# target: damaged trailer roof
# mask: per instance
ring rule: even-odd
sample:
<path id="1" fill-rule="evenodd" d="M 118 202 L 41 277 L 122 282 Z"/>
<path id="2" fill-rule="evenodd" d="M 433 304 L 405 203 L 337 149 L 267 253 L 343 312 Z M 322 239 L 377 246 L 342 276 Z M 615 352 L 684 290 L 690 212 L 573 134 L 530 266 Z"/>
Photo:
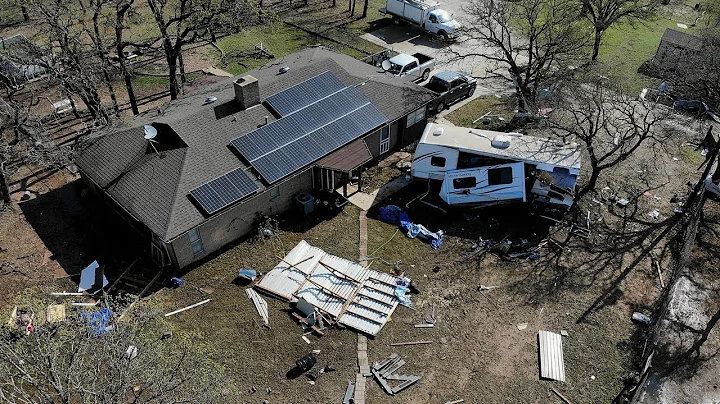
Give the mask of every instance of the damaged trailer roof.
<path id="1" fill-rule="evenodd" d="M 302 298 L 324 313 L 332 315 L 340 323 L 357 330 L 375 336 L 385 324 L 397 306 L 399 302 L 394 293 L 397 278 L 386 273 L 369 269 L 355 262 L 325 253 L 322 249 L 312 246 L 303 240 L 288 253 L 286 257 L 256 285 L 259 290 L 285 300 L 294 302 Z"/>
<path id="2" fill-rule="evenodd" d="M 555 140 L 524 135 L 520 136 L 511 136 L 510 146 L 506 148 L 494 147 L 491 143 L 494 138 L 499 135 L 509 135 L 506 133 L 446 125 L 441 125 L 434 123 L 428 123 L 421 138 L 420 143 L 447 147 L 470 153 L 505 159 L 516 160 L 539 164 L 549 164 L 558 167 L 579 170 L 581 165 L 581 148 L 576 144 L 558 144 Z"/>

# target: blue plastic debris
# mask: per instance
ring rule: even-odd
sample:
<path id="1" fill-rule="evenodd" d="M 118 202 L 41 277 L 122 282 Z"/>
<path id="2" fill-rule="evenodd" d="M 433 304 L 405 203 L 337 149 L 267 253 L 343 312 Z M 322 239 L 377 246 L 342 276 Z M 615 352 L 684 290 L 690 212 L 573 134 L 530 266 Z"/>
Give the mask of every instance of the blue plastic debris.
<path id="1" fill-rule="evenodd" d="M 248 282 L 251 282 L 255 280 L 257 275 L 256 271 L 251 269 L 240 269 L 238 273 L 238 277 Z"/>
<path id="2" fill-rule="evenodd" d="M 184 285 L 185 281 L 181 279 L 176 277 L 172 277 L 170 280 L 171 285 L 176 288 L 178 288 Z"/>
<path id="3" fill-rule="evenodd" d="M 399 225 L 403 221 L 409 221 L 409 216 L 399 207 L 395 205 L 389 205 L 380 209 L 380 218 L 384 221 L 390 224 Z"/>
<path id="4" fill-rule="evenodd" d="M 104 308 L 94 312 L 81 311 L 80 315 L 81 321 L 85 322 L 95 336 L 100 336 L 113 329 L 113 325 L 108 325 L 114 313 L 110 309 Z"/>
<path id="5" fill-rule="evenodd" d="M 395 205 L 389 205 L 380 209 L 380 218 L 387 223 L 398 225 L 404 230 L 409 238 L 419 238 L 430 243 L 433 249 L 438 249 L 443 241 L 443 234 L 442 230 L 435 232 L 431 232 L 422 225 L 411 223 L 408 214 L 399 207 Z"/>

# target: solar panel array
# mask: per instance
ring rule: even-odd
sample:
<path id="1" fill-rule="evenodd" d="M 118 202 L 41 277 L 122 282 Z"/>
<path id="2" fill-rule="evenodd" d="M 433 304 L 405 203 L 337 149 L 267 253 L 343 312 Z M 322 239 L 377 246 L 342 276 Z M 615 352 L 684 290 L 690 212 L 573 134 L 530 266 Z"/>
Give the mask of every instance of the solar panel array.
<path id="1" fill-rule="evenodd" d="M 228 173 L 198 187 L 192 190 L 190 193 L 206 212 L 210 215 L 256 192 L 260 188 L 247 174 L 242 167 Z"/>
<path id="2" fill-rule="evenodd" d="M 354 87 L 348 87 L 269 124 L 232 141 L 231 145 L 253 166 L 268 183 L 272 183 L 315 161 L 336 149 L 345 145 L 386 122 L 387 118 Z"/>
<path id="3" fill-rule="evenodd" d="M 273 95 L 267 98 L 267 103 L 281 116 L 287 116 L 307 106 L 344 88 L 345 86 L 333 73 L 328 71 L 317 76 L 311 78 Z"/>

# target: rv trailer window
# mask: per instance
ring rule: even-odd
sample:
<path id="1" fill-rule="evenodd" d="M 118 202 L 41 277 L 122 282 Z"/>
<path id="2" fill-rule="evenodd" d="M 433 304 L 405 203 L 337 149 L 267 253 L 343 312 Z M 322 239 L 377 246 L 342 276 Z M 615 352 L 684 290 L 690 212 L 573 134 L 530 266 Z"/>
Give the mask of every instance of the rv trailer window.
<path id="1" fill-rule="evenodd" d="M 511 184 L 513 181 L 512 167 L 500 167 L 502 168 L 488 169 L 488 185 L 492 186 L 497 185 Z"/>
<path id="2" fill-rule="evenodd" d="M 473 188 L 477 185 L 476 178 L 473 176 L 469 177 L 467 177 L 457 178 L 453 179 L 453 188 L 456 189 Z"/>
<path id="3" fill-rule="evenodd" d="M 445 167 L 446 162 L 446 158 L 444 157 L 432 156 L 430 162 L 431 166 L 438 167 Z"/>

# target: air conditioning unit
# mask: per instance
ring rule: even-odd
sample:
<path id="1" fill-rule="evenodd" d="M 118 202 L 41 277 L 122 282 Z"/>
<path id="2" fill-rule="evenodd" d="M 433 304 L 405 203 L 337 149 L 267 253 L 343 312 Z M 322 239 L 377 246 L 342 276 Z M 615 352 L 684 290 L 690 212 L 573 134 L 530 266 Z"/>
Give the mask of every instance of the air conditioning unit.
<path id="1" fill-rule="evenodd" d="M 315 199 L 312 195 L 305 193 L 301 193 L 295 196 L 295 203 L 301 213 L 305 215 L 308 215 L 313 212 L 315 204 Z"/>

